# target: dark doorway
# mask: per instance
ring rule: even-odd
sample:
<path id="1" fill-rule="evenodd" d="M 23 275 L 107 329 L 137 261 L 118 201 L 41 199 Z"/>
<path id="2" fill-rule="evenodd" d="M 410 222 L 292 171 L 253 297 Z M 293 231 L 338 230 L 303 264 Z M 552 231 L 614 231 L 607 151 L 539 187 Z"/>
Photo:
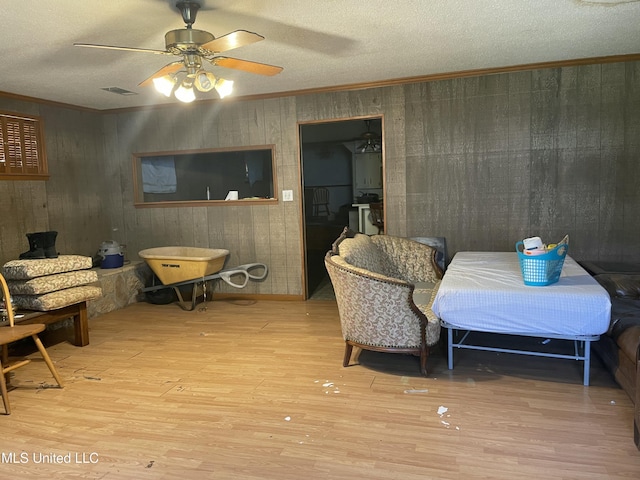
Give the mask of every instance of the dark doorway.
<path id="1" fill-rule="evenodd" d="M 354 162 L 364 153 L 371 154 L 380 159 L 379 173 L 380 179 L 379 185 L 367 185 L 367 193 L 375 194 L 382 201 L 382 117 L 368 117 L 362 118 L 304 124 L 300 124 L 300 140 L 304 202 L 305 240 L 307 298 L 331 298 L 332 292 L 323 259 L 333 242 L 346 226 L 358 231 L 358 208 L 352 206 L 362 194 L 362 185 L 356 185 Z"/>

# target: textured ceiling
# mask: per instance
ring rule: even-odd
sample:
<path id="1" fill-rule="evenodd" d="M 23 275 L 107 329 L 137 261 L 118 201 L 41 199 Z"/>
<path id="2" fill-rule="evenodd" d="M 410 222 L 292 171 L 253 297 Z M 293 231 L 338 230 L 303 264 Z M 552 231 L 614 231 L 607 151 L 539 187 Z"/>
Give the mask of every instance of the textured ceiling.
<path id="1" fill-rule="evenodd" d="M 264 35 L 266 40 L 229 51 L 225 55 L 284 67 L 284 71 L 275 77 L 265 77 L 218 67 L 210 68 L 213 73 L 235 81 L 235 96 L 274 93 L 381 81 L 459 71 L 594 57 L 640 53 L 640 0 L 383 0 L 204 0 L 194 28 L 209 31 L 217 37 L 240 28 Z M 73 42 L 105 44 L 163 50 L 165 31 L 184 27 L 182 19 L 171 0 L 25 0 L 2 2 L 2 36 L 0 91 L 96 109 L 126 108 L 168 102 L 150 87 L 138 87 L 139 83 L 166 64 L 177 59 L 169 56 L 74 47 Z M 137 93 L 130 96 L 123 96 L 101 90 L 107 87 L 117 87 Z M 201 98 L 216 97 L 213 91 Z"/>

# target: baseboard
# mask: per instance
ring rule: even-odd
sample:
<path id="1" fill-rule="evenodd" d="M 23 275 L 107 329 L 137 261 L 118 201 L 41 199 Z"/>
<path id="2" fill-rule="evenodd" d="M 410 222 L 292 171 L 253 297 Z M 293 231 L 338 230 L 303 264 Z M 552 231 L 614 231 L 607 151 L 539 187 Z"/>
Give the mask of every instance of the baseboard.
<path id="1" fill-rule="evenodd" d="M 213 300 L 254 300 L 277 301 L 304 301 L 305 299 L 303 295 L 277 294 L 254 294 L 232 293 L 224 293 L 216 292 L 213 296 Z"/>

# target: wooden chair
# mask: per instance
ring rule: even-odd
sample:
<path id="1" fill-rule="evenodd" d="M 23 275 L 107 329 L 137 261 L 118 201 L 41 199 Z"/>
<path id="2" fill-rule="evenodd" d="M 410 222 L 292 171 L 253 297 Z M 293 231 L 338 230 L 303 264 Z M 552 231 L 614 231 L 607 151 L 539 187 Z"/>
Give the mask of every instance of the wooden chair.
<path id="1" fill-rule="evenodd" d="M 313 197 L 312 201 L 313 209 L 312 215 L 316 217 L 321 216 L 330 216 L 329 201 L 329 190 L 324 187 L 317 187 L 313 189 Z"/>
<path id="2" fill-rule="evenodd" d="M 0 361 L 0 367 L 1 371 L 0 380 L 0 388 L 6 415 L 10 414 L 10 405 L 8 396 L 7 381 L 9 372 L 14 370 L 29 363 L 31 359 L 25 359 L 9 365 L 8 362 L 8 345 L 17 341 L 30 337 L 33 339 L 44 360 L 60 388 L 64 386 L 59 375 L 38 336 L 46 328 L 44 324 L 15 325 L 14 318 L 13 306 L 11 305 L 10 294 L 6 281 L 2 275 L 0 275 L 0 282 L 8 319 L 10 325 L 0 327 L 0 345 L 2 348 L 2 357 Z"/>
<path id="3" fill-rule="evenodd" d="M 371 223 L 378 228 L 378 234 L 384 234 L 384 216 L 383 203 L 369 203 L 370 211 Z"/>

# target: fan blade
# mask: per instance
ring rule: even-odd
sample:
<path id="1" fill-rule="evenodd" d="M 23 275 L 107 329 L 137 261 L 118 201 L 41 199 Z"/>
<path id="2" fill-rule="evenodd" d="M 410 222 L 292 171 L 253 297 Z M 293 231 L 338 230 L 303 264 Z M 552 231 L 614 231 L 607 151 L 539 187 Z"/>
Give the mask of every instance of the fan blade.
<path id="1" fill-rule="evenodd" d="M 151 76 L 139 84 L 139 86 L 146 86 L 150 85 L 152 81 L 156 78 L 164 76 L 174 72 L 178 71 L 184 67 L 184 63 L 181 61 L 176 61 L 164 66 L 159 70 Z"/>
<path id="2" fill-rule="evenodd" d="M 214 59 L 210 60 L 213 65 L 245 71 L 251 73 L 268 76 L 272 76 L 280 73 L 283 69 L 283 67 L 276 66 L 228 57 L 215 57 Z"/>
<path id="3" fill-rule="evenodd" d="M 75 43 L 72 45 L 83 47 L 114 50 L 128 51 L 159 54 L 173 55 L 172 53 L 164 50 L 159 50 L 139 48 L 129 47 L 112 46 L 108 45 L 91 44 L 79 43 Z"/>
<path id="4" fill-rule="evenodd" d="M 225 35 L 224 35 L 202 45 L 201 48 L 208 50 L 214 53 L 219 53 L 243 46 L 258 42 L 259 41 L 264 40 L 264 37 L 258 34 L 244 30 L 238 30 Z"/>

